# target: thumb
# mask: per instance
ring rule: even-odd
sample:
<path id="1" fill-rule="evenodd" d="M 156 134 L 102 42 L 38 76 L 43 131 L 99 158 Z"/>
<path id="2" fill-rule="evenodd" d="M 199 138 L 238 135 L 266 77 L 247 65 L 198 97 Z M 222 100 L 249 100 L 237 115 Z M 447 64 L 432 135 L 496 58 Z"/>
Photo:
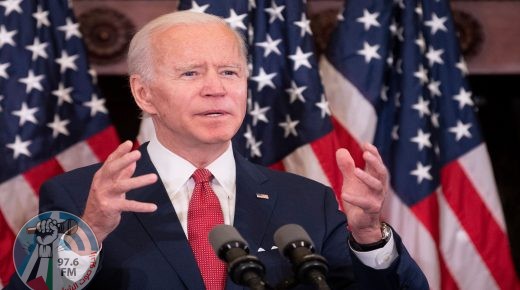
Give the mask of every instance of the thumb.
<path id="1" fill-rule="evenodd" d="M 348 150 L 344 148 L 341 148 L 336 151 L 336 161 L 344 180 L 348 177 L 353 175 L 355 167 L 355 163 L 351 155 Z"/>

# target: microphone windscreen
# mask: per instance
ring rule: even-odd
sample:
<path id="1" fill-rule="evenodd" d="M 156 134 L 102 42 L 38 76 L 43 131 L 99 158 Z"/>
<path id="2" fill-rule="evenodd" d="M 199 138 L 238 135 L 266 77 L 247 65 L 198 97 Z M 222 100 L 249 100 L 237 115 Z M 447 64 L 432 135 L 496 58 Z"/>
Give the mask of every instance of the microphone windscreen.
<path id="1" fill-rule="evenodd" d="M 294 242 L 304 241 L 312 245 L 313 244 L 311 239 L 305 230 L 300 225 L 294 224 L 288 224 L 279 228 L 274 234 L 274 241 L 279 250 L 282 255 L 284 255 L 284 251 L 287 245 Z"/>
<path id="2" fill-rule="evenodd" d="M 221 247 L 228 243 L 233 242 L 240 242 L 247 246 L 246 242 L 243 238 L 239 233 L 234 227 L 229 225 L 222 224 L 216 226 L 210 231 L 209 236 L 209 240 L 215 252 L 217 254 Z"/>

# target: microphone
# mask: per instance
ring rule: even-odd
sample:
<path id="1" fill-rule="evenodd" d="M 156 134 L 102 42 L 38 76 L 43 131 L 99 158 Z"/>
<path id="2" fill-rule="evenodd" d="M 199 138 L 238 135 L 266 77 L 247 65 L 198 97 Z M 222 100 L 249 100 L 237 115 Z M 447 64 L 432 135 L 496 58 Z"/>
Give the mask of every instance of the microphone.
<path id="1" fill-rule="evenodd" d="M 228 263 L 228 273 L 234 283 L 254 289 L 271 289 L 271 287 L 264 281 L 265 267 L 258 258 L 249 254 L 249 249 L 247 243 L 233 226 L 221 224 L 214 227 L 209 234 L 209 241 L 218 257 L 222 260 Z"/>
<path id="2" fill-rule="evenodd" d="M 64 233 L 70 235 L 75 234 L 77 230 L 78 226 L 78 224 L 76 220 L 70 219 L 68 219 L 64 221 L 56 224 L 57 230 L 58 228 L 58 233 L 62 234 Z M 36 227 L 29 227 L 27 228 L 26 229 L 26 233 L 29 234 L 34 234 L 36 231 Z"/>
<path id="3" fill-rule="evenodd" d="M 288 224 L 279 228 L 274 234 L 274 241 L 280 252 L 284 256 L 288 258 L 293 266 L 293 270 L 296 276 L 297 280 L 309 284 L 314 284 L 319 289 L 330 289 L 326 281 L 326 275 L 328 271 L 328 266 L 325 258 L 315 253 L 315 251 L 312 240 L 304 229 L 300 226 L 296 224 Z"/>

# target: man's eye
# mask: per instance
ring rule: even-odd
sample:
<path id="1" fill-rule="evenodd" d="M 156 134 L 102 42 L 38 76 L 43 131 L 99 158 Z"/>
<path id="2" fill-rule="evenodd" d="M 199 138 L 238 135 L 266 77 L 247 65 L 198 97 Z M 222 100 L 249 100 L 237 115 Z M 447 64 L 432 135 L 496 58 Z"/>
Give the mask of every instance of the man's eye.
<path id="1" fill-rule="evenodd" d="M 181 75 L 190 77 L 192 76 L 195 76 L 197 73 L 194 71 L 188 71 L 186 72 L 185 72 Z"/>
<path id="2" fill-rule="evenodd" d="M 222 73 L 225 75 L 230 76 L 237 75 L 237 73 L 235 71 L 227 70 Z"/>

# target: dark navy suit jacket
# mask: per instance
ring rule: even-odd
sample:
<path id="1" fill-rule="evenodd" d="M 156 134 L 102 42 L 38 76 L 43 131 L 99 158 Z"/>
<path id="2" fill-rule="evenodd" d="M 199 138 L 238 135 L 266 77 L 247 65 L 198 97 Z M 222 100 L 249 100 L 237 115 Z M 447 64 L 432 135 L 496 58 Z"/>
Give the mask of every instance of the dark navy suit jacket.
<path id="1" fill-rule="evenodd" d="M 251 163 L 235 152 L 236 168 L 236 198 L 234 226 L 248 242 L 252 254 L 257 256 L 266 266 L 268 282 L 274 285 L 291 274 L 291 265 L 274 247 L 273 234 L 280 226 L 290 223 L 299 224 L 307 231 L 314 242 L 317 252 L 328 260 L 330 267 L 328 278 L 329 284 L 336 289 L 428 289 L 426 278 L 403 246 L 398 235 L 394 233 L 399 256 L 389 269 L 375 270 L 363 265 L 351 251 L 347 242 L 346 218 L 338 209 L 338 205 L 330 188 L 300 176 L 271 170 Z M 155 184 L 128 192 L 126 198 L 155 204 L 159 207 L 155 213 L 123 213 L 119 226 L 103 241 L 101 259 L 96 276 L 88 287 L 94 289 L 204 289 L 202 279 L 187 239 L 164 187 L 160 180 Z M 82 216 L 93 176 L 100 164 L 75 170 L 50 180 L 43 185 L 40 194 L 40 211 L 61 210 Z M 135 175 L 157 172 L 149 158 L 145 145 L 141 146 L 142 157 L 137 164 Z M 226 289 L 244 289 L 228 279 Z M 268 199 L 257 198 L 257 193 L 269 195 Z M 11 286 L 15 288 L 20 280 L 15 278 Z M 266 250 L 258 252 L 261 247 Z"/>

